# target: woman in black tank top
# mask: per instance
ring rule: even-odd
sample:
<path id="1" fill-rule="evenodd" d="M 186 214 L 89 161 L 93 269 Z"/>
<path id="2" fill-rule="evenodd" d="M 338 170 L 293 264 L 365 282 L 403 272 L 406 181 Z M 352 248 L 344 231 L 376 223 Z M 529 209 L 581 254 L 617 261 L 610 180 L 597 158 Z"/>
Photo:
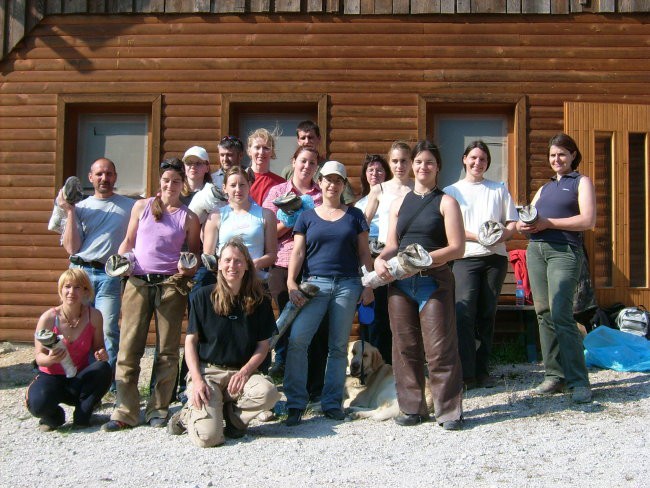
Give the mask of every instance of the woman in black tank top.
<path id="1" fill-rule="evenodd" d="M 375 272 L 387 281 L 391 279 L 385 262 L 410 243 L 418 242 L 429 252 L 433 260 L 431 268 L 414 276 L 391 283 L 388 293 L 389 313 L 393 338 L 393 364 L 400 414 L 395 420 L 400 425 L 414 425 L 429 420 L 429 408 L 425 399 L 425 381 L 424 368 L 425 362 L 429 373 L 428 383 L 431 390 L 436 421 L 447 430 L 461 429 L 462 415 L 462 371 L 458 352 L 455 317 L 454 278 L 447 263 L 463 256 L 465 242 L 462 218 L 458 202 L 437 188 L 437 176 L 442 166 L 438 147 L 428 141 L 419 141 L 412 151 L 412 167 L 415 179 L 414 190 L 392 204 L 389 219 L 389 229 L 386 246 L 375 262 Z"/>

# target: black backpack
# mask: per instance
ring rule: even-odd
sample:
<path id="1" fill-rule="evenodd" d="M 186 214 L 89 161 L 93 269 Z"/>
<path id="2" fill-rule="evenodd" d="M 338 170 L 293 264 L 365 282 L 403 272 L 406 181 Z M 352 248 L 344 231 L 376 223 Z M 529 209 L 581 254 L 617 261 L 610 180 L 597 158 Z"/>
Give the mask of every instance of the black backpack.
<path id="1" fill-rule="evenodd" d="M 602 308 L 600 307 L 596 308 L 593 315 L 588 324 L 587 330 L 590 331 L 599 326 L 603 325 L 612 328 L 617 329 L 616 320 L 620 311 L 624 309 L 625 305 L 619 302 L 618 302 L 608 307 Z"/>

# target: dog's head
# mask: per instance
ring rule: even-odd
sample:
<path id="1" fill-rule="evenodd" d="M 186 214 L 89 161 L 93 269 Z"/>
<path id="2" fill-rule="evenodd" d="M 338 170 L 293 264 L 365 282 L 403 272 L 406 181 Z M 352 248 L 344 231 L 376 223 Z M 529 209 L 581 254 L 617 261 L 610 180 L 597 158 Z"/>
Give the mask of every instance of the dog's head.
<path id="1" fill-rule="evenodd" d="M 363 373 L 368 376 L 382 367 L 384 361 L 379 350 L 367 342 L 359 340 L 349 343 L 348 350 L 348 375 L 357 378 L 361 376 L 363 363 Z"/>

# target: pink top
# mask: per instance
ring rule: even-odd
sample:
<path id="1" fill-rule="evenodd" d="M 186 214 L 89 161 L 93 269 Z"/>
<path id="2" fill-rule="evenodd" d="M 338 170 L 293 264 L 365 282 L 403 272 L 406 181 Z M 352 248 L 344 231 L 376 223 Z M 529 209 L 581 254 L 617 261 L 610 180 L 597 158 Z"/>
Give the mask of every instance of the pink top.
<path id="1" fill-rule="evenodd" d="M 133 252 L 136 258 L 133 275 L 154 274 L 172 275 L 178 273 L 178 262 L 181 250 L 186 238 L 185 226 L 188 208 L 184 205 L 172 213 L 164 211 L 161 220 L 156 221 L 151 211 L 151 206 L 154 199 L 153 197 L 148 200 L 139 222 L 136 238 L 136 242 Z"/>
<path id="2" fill-rule="evenodd" d="M 79 372 L 86 368 L 89 363 L 89 355 L 92 349 L 94 333 L 94 327 L 90 319 L 90 308 L 88 308 L 88 320 L 86 325 L 79 336 L 73 341 L 64 338 L 63 341 L 67 348 L 73 362 Z M 39 371 L 53 375 L 66 375 L 60 362 L 49 367 L 39 366 Z M 54 307 L 52 311 L 55 315 L 55 323 L 52 330 L 55 334 L 60 335 L 59 320 L 59 315 Z"/>
<path id="3" fill-rule="evenodd" d="M 277 257 L 275 265 L 278 266 L 288 268 L 289 261 L 294 245 L 292 231 L 290 230 L 278 238 L 278 242 Z M 300 191 L 294 187 L 291 180 L 290 180 L 275 186 L 270 189 L 266 198 L 263 203 L 262 207 L 272 210 L 277 216 L 278 207 L 272 203 L 274 200 L 292 190 L 298 196 L 303 195 Z M 316 183 L 312 183 L 312 187 L 306 194 L 312 197 L 316 207 L 322 205 L 322 194 L 320 189 Z"/>

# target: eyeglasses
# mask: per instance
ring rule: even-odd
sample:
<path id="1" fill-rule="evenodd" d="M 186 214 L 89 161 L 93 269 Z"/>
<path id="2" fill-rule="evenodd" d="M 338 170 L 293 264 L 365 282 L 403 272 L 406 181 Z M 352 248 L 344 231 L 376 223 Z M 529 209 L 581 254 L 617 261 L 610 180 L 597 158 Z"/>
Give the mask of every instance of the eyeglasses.
<path id="1" fill-rule="evenodd" d="M 184 173 L 184 167 L 182 163 L 180 163 L 176 160 L 170 161 L 166 160 L 160 163 L 160 169 L 164 171 L 170 169 L 172 169 L 176 171 Z"/>

